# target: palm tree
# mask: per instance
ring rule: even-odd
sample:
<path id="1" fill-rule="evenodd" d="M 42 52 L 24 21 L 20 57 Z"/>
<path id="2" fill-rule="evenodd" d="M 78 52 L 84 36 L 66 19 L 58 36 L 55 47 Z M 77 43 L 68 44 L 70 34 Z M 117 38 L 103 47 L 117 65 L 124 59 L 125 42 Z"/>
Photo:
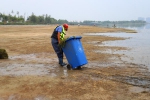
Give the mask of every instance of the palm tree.
<path id="1" fill-rule="evenodd" d="M 14 14 L 13 9 L 11 13 L 12 13 L 12 17 L 13 16 L 13 12 Z"/>
<path id="2" fill-rule="evenodd" d="M 18 19 L 19 17 L 19 12 L 17 11 Z"/>

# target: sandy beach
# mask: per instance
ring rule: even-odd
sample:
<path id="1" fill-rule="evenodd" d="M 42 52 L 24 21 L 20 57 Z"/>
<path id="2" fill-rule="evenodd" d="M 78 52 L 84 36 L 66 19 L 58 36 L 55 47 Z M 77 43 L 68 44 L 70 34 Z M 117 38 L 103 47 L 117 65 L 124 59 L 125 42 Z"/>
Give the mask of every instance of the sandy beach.
<path id="1" fill-rule="evenodd" d="M 82 36 L 81 42 L 89 64 L 82 66 L 83 70 L 67 70 L 67 68 L 59 66 L 57 57 L 54 51 L 50 42 L 50 37 L 56 25 L 51 25 L 19 26 L 0 26 L 0 48 L 5 49 L 9 55 L 9 59 L 0 59 L 0 100 L 150 100 L 150 83 L 150 78 L 149 76 L 150 74 L 146 66 L 133 63 L 125 62 L 120 58 L 127 55 L 122 54 L 106 53 L 103 52 L 108 50 L 114 51 L 129 50 L 129 48 L 117 46 L 97 46 L 104 42 L 109 41 L 124 40 L 128 38 L 120 37 L 113 37 L 105 36 L 87 35 L 90 33 L 111 33 L 115 32 L 119 34 L 122 32 L 129 34 L 136 34 L 136 31 L 127 29 L 119 28 L 105 28 L 94 26 L 69 26 L 69 29 L 66 33 L 66 37 L 75 36 Z M 65 56 L 64 60 L 67 62 L 67 58 Z"/>

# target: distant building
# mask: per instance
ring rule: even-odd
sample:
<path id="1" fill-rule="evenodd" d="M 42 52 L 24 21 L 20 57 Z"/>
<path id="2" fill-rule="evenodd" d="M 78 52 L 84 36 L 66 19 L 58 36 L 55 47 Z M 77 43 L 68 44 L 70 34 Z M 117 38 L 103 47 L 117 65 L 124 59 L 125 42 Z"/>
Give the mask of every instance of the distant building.
<path id="1" fill-rule="evenodd" d="M 147 19 L 146 17 L 146 22 L 149 23 L 150 23 L 150 17 L 148 17 Z"/>
<path id="2" fill-rule="evenodd" d="M 141 17 L 138 17 L 138 20 L 145 21 L 145 18 Z"/>

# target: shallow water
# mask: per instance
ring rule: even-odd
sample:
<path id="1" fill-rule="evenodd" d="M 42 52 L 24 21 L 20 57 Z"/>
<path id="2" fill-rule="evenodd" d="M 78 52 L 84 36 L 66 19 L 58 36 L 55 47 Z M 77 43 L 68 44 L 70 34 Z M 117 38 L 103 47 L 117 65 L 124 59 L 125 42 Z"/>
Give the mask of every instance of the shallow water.
<path id="1" fill-rule="evenodd" d="M 142 93 L 146 92 L 149 92 L 150 90 L 149 88 L 145 88 L 137 87 L 132 87 L 128 89 L 130 90 L 129 91 L 133 93 L 139 93 L 144 92 Z"/>
<path id="2" fill-rule="evenodd" d="M 126 55 L 130 58 L 122 57 L 122 60 L 126 61 L 130 63 L 132 63 L 144 65 L 148 67 L 150 71 L 150 61 L 149 63 L 150 59 L 150 29 L 137 29 L 135 30 L 139 33 L 95 33 L 97 34 L 93 33 L 90 33 L 90 35 L 102 35 L 114 37 L 124 37 L 129 39 L 123 40 L 113 41 L 103 42 L 103 44 L 98 46 L 104 46 L 102 45 L 109 46 L 114 46 L 125 47 L 129 48 L 129 50 L 115 51 L 113 51 L 109 50 L 105 52 L 109 53 L 113 53 L 115 54 L 117 53 Z"/>
<path id="3" fill-rule="evenodd" d="M 45 57 L 45 55 L 49 55 L 50 56 L 49 54 L 45 53 L 41 53 L 37 54 L 28 54 L 22 55 L 10 56 L 8 60 L 1 60 L 0 65 L 1 70 L 0 71 L 0 75 L 3 76 L 16 76 L 33 75 L 47 75 L 52 77 L 61 76 L 67 76 L 68 74 L 65 68 L 60 67 L 57 63 L 57 58 L 48 58 L 48 56 Z"/>

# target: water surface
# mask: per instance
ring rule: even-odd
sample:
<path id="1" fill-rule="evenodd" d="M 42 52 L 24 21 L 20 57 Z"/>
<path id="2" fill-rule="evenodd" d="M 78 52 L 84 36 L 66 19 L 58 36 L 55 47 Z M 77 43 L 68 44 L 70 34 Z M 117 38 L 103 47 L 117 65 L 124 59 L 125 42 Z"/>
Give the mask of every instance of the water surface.
<path id="1" fill-rule="evenodd" d="M 128 58 L 121 58 L 125 61 L 132 63 L 145 65 L 146 66 L 150 69 L 150 29 L 136 29 L 137 33 L 95 33 L 97 34 L 93 33 L 90 33 L 90 35 L 102 35 L 114 37 L 122 37 L 129 38 L 125 40 L 111 41 L 103 42 L 103 44 L 99 46 L 104 46 L 102 45 L 109 46 L 113 46 L 126 47 L 130 49 L 130 50 L 114 51 L 113 50 L 113 53 L 117 53 L 124 54 L 128 56 Z M 105 51 L 111 53 L 112 53 L 112 51 Z"/>

